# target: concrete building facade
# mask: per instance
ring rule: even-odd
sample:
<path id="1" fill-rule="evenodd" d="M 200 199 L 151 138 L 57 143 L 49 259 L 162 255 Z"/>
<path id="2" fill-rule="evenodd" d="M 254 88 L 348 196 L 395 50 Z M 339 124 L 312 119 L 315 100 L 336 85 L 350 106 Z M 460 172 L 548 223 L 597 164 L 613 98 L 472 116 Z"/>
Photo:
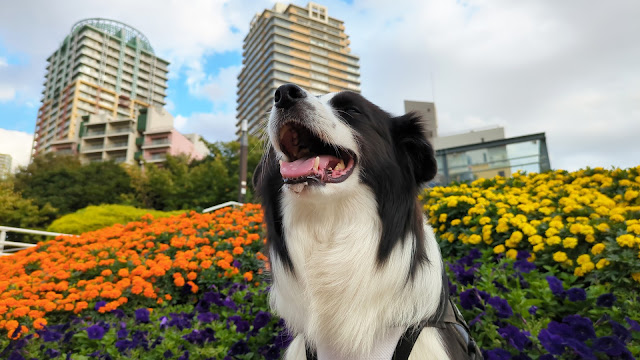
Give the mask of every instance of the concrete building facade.
<path id="1" fill-rule="evenodd" d="M 5 179 L 8 177 L 11 172 L 12 163 L 12 159 L 11 155 L 7 154 L 0 154 L 0 180 Z"/>
<path id="2" fill-rule="evenodd" d="M 248 120 L 248 130 L 250 134 L 258 134 L 262 129 L 273 101 L 273 94 L 278 87 L 287 83 L 294 83 L 316 95 L 345 90 L 360 92 L 359 58 L 351 53 L 349 46 L 350 41 L 345 32 L 344 21 L 329 16 L 327 7 L 310 2 L 306 7 L 290 4 L 276 3 L 272 9 L 268 9 L 256 15 L 251 22 L 250 30 L 243 43 L 243 66 L 238 79 L 237 102 L 237 133 L 240 134 L 242 120 Z"/>
<path id="3" fill-rule="evenodd" d="M 73 26 L 71 32 L 64 40 L 60 46 L 47 60 L 47 72 L 42 93 L 42 103 L 38 112 L 32 151 L 32 156 L 45 152 L 78 153 L 78 138 L 81 120 L 85 116 L 95 114 L 113 119 L 108 126 L 113 128 L 125 125 L 116 121 L 136 118 L 139 114 L 140 109 L 164 105 L 167 86 L 168 62 L 156 56 L 149 42 L 143 34 L 130 26 L 113 20 L 95 18 L 80 21 Z"/>
<path id="4" fill-rule="evenodd" d="M 209 150 L 197 134 L 183 135 L 174 128 L 174 118 L 164 109 L 158 106 L 139 109 L 139 115 L 135 118 L 115 118 L 109 114 L 93 114 L 83 116 L 78 140 L 80 160 L 84 163 L 95 161 L 107 161 L 111 160 L 120 163 L 138 164 L 142 161 L 148 163 L 161 163 L 165 161 L 167 155 L 174 155 L 184 154 L 195 160 L 200 160 L 208 154 Z"/>
<path id="5" fill-rule="evenodd" d="M 420 115 L 425 123 L 427 124 L 427 138 L 431 141 L 438 136 L 438 128 L 436 112 L 435 105 L 433 102 L 413 101 L 405 100 L 404 105 L 405 113 L 414 112 Z"/>

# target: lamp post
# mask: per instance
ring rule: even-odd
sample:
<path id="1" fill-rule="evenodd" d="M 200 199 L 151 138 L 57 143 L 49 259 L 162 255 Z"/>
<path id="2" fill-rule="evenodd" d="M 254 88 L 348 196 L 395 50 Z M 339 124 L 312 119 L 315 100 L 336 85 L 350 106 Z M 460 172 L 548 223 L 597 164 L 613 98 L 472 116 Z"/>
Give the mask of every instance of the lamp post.
<path id="1" fill-rule="evenodd" d="M 244 203 L 244 199 L 246 194 L 247 183 L 246 181 L 247 177 L 247 173 L 248 141 L 248 126 L 246 118 L 245 120 L 242 120 L 241 127 L 241 139 L 240 158 L 239 191 L 238 202 Z"/>

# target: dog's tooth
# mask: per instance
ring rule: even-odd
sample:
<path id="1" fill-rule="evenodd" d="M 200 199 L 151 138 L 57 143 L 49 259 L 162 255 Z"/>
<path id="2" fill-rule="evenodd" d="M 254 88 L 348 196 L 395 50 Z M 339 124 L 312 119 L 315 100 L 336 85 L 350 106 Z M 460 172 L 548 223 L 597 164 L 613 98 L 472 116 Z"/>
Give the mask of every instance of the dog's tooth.
<path id="1" fill-rule="evenodd" d="M 339 163 L 335 166 L 335 170 L 341 170 L 345 169 L 345 165 L 343 160 L 341 160 L 340 163 Z"/>
<path id="2" fill-rule="evenodd" d="M 319 156 L 317 156 L 314 161 L 313 169 L 316 171 L 318 171 L 319 167 L 319 164 L 320 160 Z"/>
<path id="3" fill-rule="evenodd" d="M 279 160 L 279 165 L 282 166 L 283 162 L 283 160 Z"/>

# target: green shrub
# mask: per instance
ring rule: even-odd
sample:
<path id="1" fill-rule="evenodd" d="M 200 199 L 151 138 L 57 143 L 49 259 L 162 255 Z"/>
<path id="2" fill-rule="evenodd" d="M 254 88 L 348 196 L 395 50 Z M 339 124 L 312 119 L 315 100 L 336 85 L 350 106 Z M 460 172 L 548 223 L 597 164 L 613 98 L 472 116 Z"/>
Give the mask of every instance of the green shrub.
<path id="1" fill-rule="evenodd" d="M 131 206 L 110 204 L 96 206 L 89 206 L 74 213 L 68 214 L 54 221 L 47 229 L 48 231 L 71 234 L 79 234 L 104 228 L 116 224 L 126 224 L 130 222 L 138 220 L 145 214 L 152 214 L 155 218 L 164 217 L 180 214 L 186 211 L 176 211 L 168 212 L 145 209 L 139 209 Z"/>

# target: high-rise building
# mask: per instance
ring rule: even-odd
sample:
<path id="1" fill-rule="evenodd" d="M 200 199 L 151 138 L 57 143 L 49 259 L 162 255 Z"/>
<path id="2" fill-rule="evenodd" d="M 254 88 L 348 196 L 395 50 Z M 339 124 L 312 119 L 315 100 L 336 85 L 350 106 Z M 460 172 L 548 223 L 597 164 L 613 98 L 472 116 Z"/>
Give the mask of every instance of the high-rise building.
<path id="1" fill-rule="evenodd" d="M 83 116 L 94 114 L 108 116 L 114 119 L 136 119 L 140 109 L 164 105 L 167 86 L 168 62 L 156 56 L 147 38 L 139 31 L 128 25 L 112 20 L 94 18 L 80 21 L 73 26 L 70 33 L 55 52 L 47 60 L 47 73 L 45 78 L 42 103 L 38 113 L 32 150 L 32 156 L 45 152 L 55 151 L 65 153 L 77 153 L 81 120 Z"/>
<path id="2" fill-rule="evenodd" d="M 426 128 L 427 132 L 427 138 L 431 141 L 438 136 L 438 132 L 437 119 L 435 105 L 433 102 L 411 101 L 405 100 L 404 103 L 405 113 L 414 112 L 420 115 L 427 126 Z"/>
<path id="3" fill-rule="evenodd" d="M 327 7 L 310 2 L 306 7 L 276 3 L 274 7 L 256 15 L 251 22 L 249 34 L 245 37 L 243 47 L 243 66 L 238 78 L 237 103 L 237 125 L 239 134 L 242 120 L 247 120 L 249 134 L 256 134 L 260 132 L 272 103 L 273 94 L 279 86 L 288 83 L 296 84 L 316 95 L 345 90 L 360 92 L 359 58 L 351 53 L 349 37 L 345 34 L 344 21 L 329 16 Z"/>
<path id="4" fill-rule="evenodd" d="M 0 154 L 0 180 L 7 178 L 8 176 L 11 172 L 12 159 L 11 155 L 7 154 Z"/>

